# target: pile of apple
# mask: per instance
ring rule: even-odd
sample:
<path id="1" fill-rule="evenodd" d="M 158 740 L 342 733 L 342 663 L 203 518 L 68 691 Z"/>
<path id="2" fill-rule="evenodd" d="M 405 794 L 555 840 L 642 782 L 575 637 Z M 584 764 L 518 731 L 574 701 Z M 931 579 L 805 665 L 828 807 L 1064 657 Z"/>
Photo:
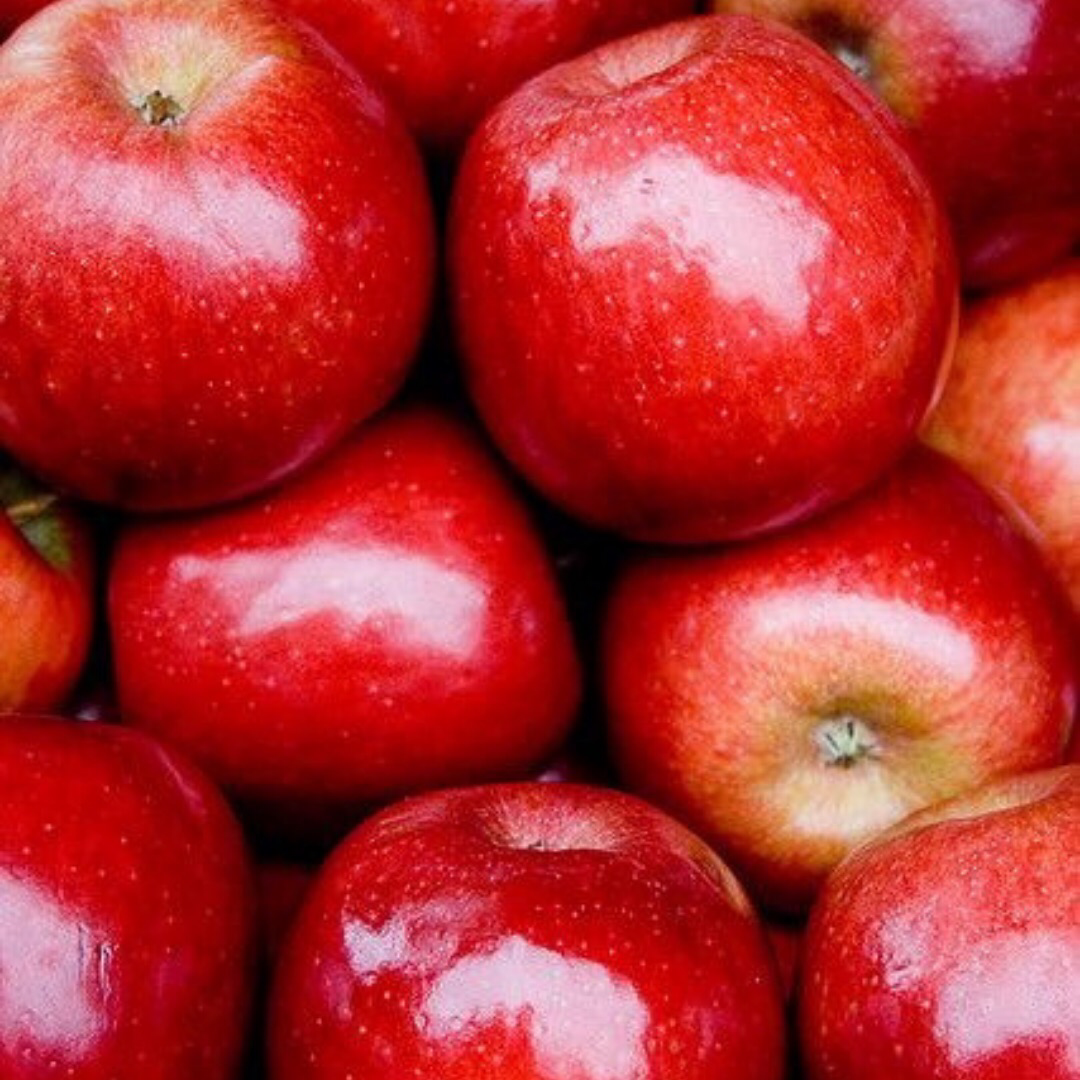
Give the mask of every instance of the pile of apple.
<path id="1" fill-rule="evenodd" d="M 1075 737 L 1080 566 L 1080 7 L 1068 0 L 717 0 L 709 12 L 677 0 L 0 0 L 0 408 L 0 1080 L 950 1080 L 1080 1079 L 1080 737 Z"/>

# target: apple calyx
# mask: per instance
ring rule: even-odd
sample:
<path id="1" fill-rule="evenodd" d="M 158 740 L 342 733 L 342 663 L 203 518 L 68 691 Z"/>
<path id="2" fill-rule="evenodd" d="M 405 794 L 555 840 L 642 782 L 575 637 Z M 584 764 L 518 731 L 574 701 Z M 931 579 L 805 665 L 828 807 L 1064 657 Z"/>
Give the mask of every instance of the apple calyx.
<path id="1" fill-rule="evenodd" d="M 879 758 L 881 754 L 880 743 L 871 728 L 857 716 L 845 714 L 827 719 L 817 727 L 814 733 L 814 742 L 826 766 L 850 769 L 865 758 Z"/>
<path id="2" fill-rule="evenodd" d="M 178 101 L 170 95 L 163 92 L 159 89 L 154 89 L 135 103 L 135 107 L 144 121 L 151 126 L 160 127 L 174 127 L 179 123 L 184 114 L 184 110 Z"/>

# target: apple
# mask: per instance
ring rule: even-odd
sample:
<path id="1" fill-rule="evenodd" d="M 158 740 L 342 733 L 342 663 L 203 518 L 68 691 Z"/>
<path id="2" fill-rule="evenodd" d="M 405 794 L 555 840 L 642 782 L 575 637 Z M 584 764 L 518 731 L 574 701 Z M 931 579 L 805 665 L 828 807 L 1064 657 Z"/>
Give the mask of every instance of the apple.
<path id="1" fill-rule="evenodd" d="M 930 416 L 925 432 L 926 440 L 960 462 L 1008 504 L 1019 524 L 1029 530 L 1070 599 L 1075 612 L 1080 613 L 1080 373 L 1080 260 L 1072 260 L 1039 278 L 984 299 L 964 311 L 954 362 L 942 399 Z"/>
<path id="2" fill-rule="evenodd" d="M 929 407 L 954 327 L 956 291 L 948 227 L 894 120 L 857 80 L 795 32 L 755 19 L 714 16 L 673 23 L 613 43 L 543 73 L 506 99 L 481 125 L 466 152 L 455 189 L 450 222 L 450 271 L 467 383 L 495 442 L 540 492 L 581 520 L 642 541 L 703 542 L 746 536 L 799 520 L 861 490 L 901 455 Z"/>
<path id="3" fill-rule="evenodd" d="M 847 859 L 828 881 L 806 932 L 799 1010 L 802 1055 L 808 1080 L 915 1080 L 1075 1080 L 1080 1064 L 1080 870 L 1076 857 L 1080 825 L 1080 765 L 1007 779 L 970 795 L 923 811 Z"/>
<path id="4" fill-rule="evenodd" d="M 829 514 L 753 544 L 725 550 L 640 555 L 629 560 L 612 592 L 605 631 L 603 675 L 612 748 L 624 783 L 678 816 L 712 843 L 763 905 L 779 912 L 806 911 L 829 871 L 855 846 L 915 810 L 998 776 L 1060 763 L 1074 720 L 1078 690 L 1073 625 L 1034 547 L 1012 527 L 993 499 L 955 464 L 926 448 L 917 448 L 875 488 Z"/>
<path id="5" fill-rule="evenodd" d="M 142 734 L 111 725 L 85 724 L 50 717 L 8 716 L 0 720 L 0 786 L 5 798 L 0 836 L 0 1074 L 7 1080 L 37 1080 L 49 1076 L 96 1080 L 234 1080 L 243 1047 L 253 990 L 254 915 L 249 863 L 241 832 L 216 789 L 186 762 Z"/>
<path id="6" fill-rule="evenodd" d="M 83 668 L 91 641 L 94 615 L 95 568 L 91 530 L 79 512 L 11 464 L 0 462 L 0 623 L 4 628 L 3 647 L 0 651 L 0 712 L 47 710 L 61 705 L 69 696 Z"/>
<path id="7" fill-rule="evenodd" d="M 515 0 L 456 0 L 452 3 L 428 3 L 423 0 L 277 0 L 284 9 L 310 23 L 349 60 L 380 83 L 420 140 L 432 149 L 454 153 L 490 108 L 528 77 L 602 42 L 694 12 L 694 0 Z"/>
<path id="8" fill-rule="evenodd" d="M 712 0 L 711 9 L 777 18 L 809 34 L 861 76 L 910 130 L 927 168 L 946 202 L 958 242 L 962 278 L 969 287 L 986 288 L 1035 273 L 1080 242 L 1080 25 L 1074 0 Z"/>
<path id="9" fill-rule="evenodd" d="M 368 807 L 423 788 L 490 779 L 524 778 L 561 745 L 576 712 L 580 675 L 572 633 L 549 560 L 519 499 L 488 451 L 464 424 L 432 408 L 415 406 L 388 413 L 352 436 L 333 456 L 275 491 L 215 512 L 155 521 L 131 521 L 119 536 L 110 572 L 108 610 L 120 715 L 125 721 L 185 747 L 248 811 L 248 819 L 269 838 L 341 837 Z"/>
<path id="10" fill-rule="evenodd" d="M 0 48 L 0 436 L 10 453 L 57 487 L 89 499 L 147 511 L 201 506 L 251 493 L 313 459 L 388 399 L 401 380 L 424 325 L 433 265 L 432 211 L 419 156 L 407 132 L 380 95 L 311 33 L 253 0 L 61 0 L 27 21 Z"/>
<path id="11" fill-rule="evenodd" d="M 521 783 L 426 793 L 386 809 L 353 832 L 320 870 L 286 940 L 270 999 L 269 1045 L 270 1080 L 329 1080 L 350 1076 L 386 1080 L 412 1076 L 459 1080 L 496 1076 L 525 1080 L 743 1080 L 778 1080 L 783 1074 L 785 1034 L 782 1002 L 772 958 L 759 922 L 735 878 L 706 845 L 650 805 L 616 791 L 570 784 Z"/>

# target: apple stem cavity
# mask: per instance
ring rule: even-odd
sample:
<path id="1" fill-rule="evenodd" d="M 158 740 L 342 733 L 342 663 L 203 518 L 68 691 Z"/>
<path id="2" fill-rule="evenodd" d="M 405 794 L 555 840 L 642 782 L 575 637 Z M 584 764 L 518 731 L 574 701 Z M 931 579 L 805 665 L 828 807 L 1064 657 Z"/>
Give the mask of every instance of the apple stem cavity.
<path id="1" fill-rule="evenodd" d="M 846 715 L 829 718 L 816 729 L 814 736 L 815 742 L 825 764 L 830 767 L 850 769 L 863 759 L 880 757 L 880 743 L 870 727 L 858 717 Z"/>
<path id="2" fill-rule="evenodd" d="M 176 99 L 158 89 L 154 89 L 134 105 L 146 124 L 157 127 L 173 127 L 177 125 L 183 116 L 183 109 Z"/>

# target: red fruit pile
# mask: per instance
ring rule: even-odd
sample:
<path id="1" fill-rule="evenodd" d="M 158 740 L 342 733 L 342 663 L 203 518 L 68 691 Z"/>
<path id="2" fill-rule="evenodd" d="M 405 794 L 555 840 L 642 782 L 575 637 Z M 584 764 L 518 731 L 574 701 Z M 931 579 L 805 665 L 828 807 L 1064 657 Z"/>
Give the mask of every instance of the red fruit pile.
<path id="1" fill-rule="evenodd" d="M 1080 673 L 1080 12 L 1070 0 L 717 0 L 707 15 L 688 0 L 65 0 L 0 3 L 0 273 L 0 793 L 0 1079 L 5 1080 L 863 1080 L 1076 1080 L 1080 1075 Z"/>

